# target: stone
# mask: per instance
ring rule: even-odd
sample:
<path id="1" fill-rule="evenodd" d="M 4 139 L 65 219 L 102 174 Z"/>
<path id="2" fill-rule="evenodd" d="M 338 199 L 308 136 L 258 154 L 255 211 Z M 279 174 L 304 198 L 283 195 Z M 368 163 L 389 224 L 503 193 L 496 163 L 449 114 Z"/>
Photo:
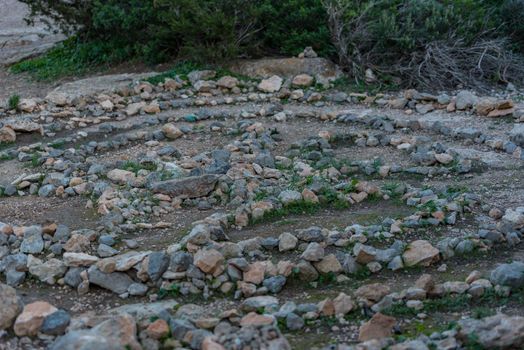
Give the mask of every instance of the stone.
<path id="1" fill-rule="evenodd" d="M 518 316 L 510 316 L 502 314 L 497 315 L 481 319 L 467 319 L 458 321 L 458 331 L 457 338 L 464 342 L 468 342 L 472 334 L 476 335 L 475 340 L 482 349 L 520 349 L 524 347 L 524 317 Z"/>
<path id="2" fill-rule="evenodd" d="M 241 305 L 240 309 L 246 312 L 256 311 L 262 308 L 278 306 L 279 302 L 277 298 L 272 296 L 254 296 L 256 297 L 251 297 L 244 300 Z"/>
<path id="3" fill-rule="evenodd" d="M 428 274 L 424 274 L 419 277 L 415 283 L 415 287 L 425 290 L 427 292 L 431 291 L 435 285 L 435 282 L 432 276 Z"/>
<path id="4" fill-rule="evenodd" d="M 300 74 L 296 76 L 295 76 L 292 81 L 292 85 L 299 87 L 308 87 L 312 85 L 314 81 L 314 78 L 311 76 L 307 74 Z"/>
<path id="5" fill-rule="evenodd" d="M 350 312 L 355 308 L 355 305 L 351 297 L 342 292 L 334 299 L 333 298 L 333 303 L 335 314 L 336 315 L 345 315 Z"/>
<path id="6" fill-rule="evenodd" d="M 229 89 L 233 89 L 234 88 L 238 85 L 239 81 L 237 78 L 230 76 L 223 76 L 217 81 L 217 85 L 220 87 Z"/>
<path id="7" fill-rule="evenodd" d="M 131 284 L 135 283 L 127 274 L 119 272 L 107 273 L 107 274 L 102 272 L 95 266 L 91 266 L 88 270 L 88 278 L 90 283 L 97 285 L 101 287 L 109 290 L 119 295 L 127 292 Z"/>
<path id="8" fill-rule="evenodd" d="M 306 249 L 301 256 L 301 258 L 308 261 L 312 261 L 314 262 L 322 260 L 324 256 L 324 249 L 320 244 L 315 242 L 310 242 L 312 243 L 309 243 Z"/>
<path id="9" fill-rule="evenodd" d="M 176 179 L 158 182 L 153 184 L 152 187 L 153 192 L 165 194 L 177 197 L 188 198 L 197 198 L 206 196 L 213 191 L 218 180 L 218 175 L 207 174 L 206 175 L 183 178 L 184 179 Z"/>
<path id="10" fill-rule="evenodd" d="M 1 128 L 0 129 L 0 143 L 11 143 L 16 141 L 16 134 L 14 130 L 9 127 L 5 126 Z"/>
<path id="11" fill-rule="evenodd" d="M 355 295 L 360 298 L 374 302 L 380 301 L 384 296 L 390 293 L 390 289 L 387 285 L 380 283 L 372 283 L 374 284 L 369 284 L 361 286 L 355 291 Z"/>
<path id="12" fill-rule="evenodd" d="M 322 258 L 322 260 L 318 262 L 314 263 L 315 268 L 317 269 L 320 274 L 339 273 L 342 271 L 342 266 L 334 254 L 329 254 Z M 315 243 L 311 243 L 309 244 L 313 244 Z"/>
<path id="13" fill-rule="evenodd" d="M 458 93 L 456 97 L 455 104 L 457 110 L 465 110 L 473 107 L 477 103 L 478 99 L 472 92 L 465 90 L 463 90 Z"/>
<path id="14" fill-rule="evenodd" d="M 38 301 L 25 305 L 21 314 L 16 318 L 15 323 L 13 328 L 16 335 L 20 337 L 23 336 L 35 336 L 40 329 L 46 317 L 58 311 L 54 306 L 46 302 L 42 301 Z"/>
<path id="15" fill-rule="evenodd" d="M 157 281 L 167 269 L 170 263 L 170 259 L 169 255 L 165 253 L 160 251 L 161 252 L 153 252 L 148 256 L 149 260 L 147 268 L 147 272 L 151 281 Z"/>
<path id="16" fill-rule="evenodd" d="M 439 250 L 431 245 L 428 241 L 422 240 L 417 240 L 410 243 L 405 251 L 402 256 L 404 263 L 407 267 L 418 265 L 425 266 L 429 266 L 440 259 Z"/>
<path id="17" fill-rule="evenodd" d="M 169 335 L 170 330 L 168 324 L 165 320 L 161 319 L 157 319 L 157 320 L 153 322 L 147 327 L 146 331 L 149 337 L 159 340 Z"/>
<path id="18" fill-rule="evenodd" d="M 98 262 L 99 258 L 98 257 L 83 253 L 72 253 L 68 252 L 63 254 L 63 260 L 66 266 L 71 267 L 90 266 Z"/>
<path id="19" fill-rule="evenodd" d="M 284 205 L 288 205 L 302 200 L 302 196 L 300 192 L 292 190 L 284 190 L 279 194 L 278 198 L 282 203 Z"/>
<path id="20" fill-rule="evenodd" d="M 24 238 L 20 247 L 20 251 L 23 253 L 32 254 L 37 254 L 43 251 L 44 247 L 44 242 L 42 236 L 42 230 L 40 226 L 33 226 L 27 227 L 24 231 Z"/>
<path id="21" fill-rule="evenodd" d="M 45 334 L 52 335 L 59 335 L 64 334 L 70 322 L 71 318 L 69 314 L 64 310 L 59 310 L 45 317 L 42 325 L 40 331 Z"/>
<path id="22" fill-rule="evenodd" d="M 167 123 L 162 127 L 162 131 L 167 138 L 172 140 L 180 138 L 184 133 L 172 123 Z"/>
<path id="23" fill-rule="evenodd" d="M 274 74 L 271 78 L 263 79 L 257 86 L 260 91 L 268 93 L 278 92 L 281 88 L 283 80 L 279 76 L 275 75 Z"/>
<path id="24" fill-rule="evenodd" d="M 490 276 L 490 280 L 493 284 L 506 286 L 517 289 L 523 287 L 524 287 L 524 263 L 515 261 L 509 264 L 502 264 L 492 271 Z"/>
<path id="25" fill-rule="evenodd" d="M 292 331 L 296 331 L 301 329 L 304 327 L 305 323 L 304 319 L 292 312 L 291 312 L 287 314 L 286 319 L 286 328 Z"/>
<path id="26" fill-rule="evenodd" d="M 107 178 L 113 182 L 117 184 L 125 185 L 126 184 L 136 179 L 136 177 L 134 173 L 130 171 L 119 169 L 113 169 L 107 173 Z"/>
<path id="27" fill-rule="evenodd" d="M 67 270 L 66 265 L 60 259 L 52 258 L 44 262 L 39 259 L 29 256 L 28 261 L 28 266 L 30 274 L 37 277 L 41 281 L 53 285 L 59 278 L 63 277 Z"/>
<path id="28" fill-rule="evenodd" d="M 18 315 L 22 310 L 22 303 L 21 299 L 17 295 L 15 289 L 5 284 L 0 283 L 0 330 L 4 330 L 10 328 Z"/>
<path id="29" fill-rule="evenodd" d="M 372 318 L 360 327 L 359 332 L 359 341 L 366 341 L 374 339 L 380 339 L 390 337 L 392 334 L 393 329 L 396 324 L 396 319 L 393 317 L 387 316 L 380 313 L 376 313 Z"/>
<path id="30" fill-rule="evenodd" d="M 283 232 L 279 237 L 279 242 L 278 246 L 280 252 L 288 251 L 292 250 L 296 248 L 299 239 L 292 234 L 287 232 Z"/>
<path id="31" fill-rule="evenodd" d="M 286 278 L 282 275 L 278 275 L 278 276 L 271 277 L 263 281 L 263 286 L 267 288 L 269 292 L 273 293 L 275 294 L 280 292 L 283 288 L 286 282 Z"/>
<path id="32" fill-rule="evenodd" d="M 205 250 L 201 248 L 194 256 L 194 264 L 201 270 L 205 273 L 214 275 L 218 275 L 222 272 L 224 268 L 224 264 L 225 260 L 223 255 L 218 251 L 214 249 Z"/>
<path id="33" fill-rule="evenodd" d="M 243 278 L 244 282 L 256 284 L 255 285 L 261 284 L 264 279 L 266 268 L 266 267 L 265 263 L 259 261 L 251 264 L 250 264 L 248 269 L 243 274 Z"/>
<path id="34" fill-rule="evenodd" d="M 86 251 L 90 248 L 90 241 L 88 237 L 84 235 L 80 234 L 73 234 L 67 241 L 63 246 L 63 249 L 67 252 L 75 252 L 80 253 Z"/>
<path id="35" fill-rule="evenodd" d="M 274 324 L 275 320 L 274 316 L 270 315 L 262 315 L 258 314 L 255 312 L 250 312 L 241 319 L 240 324 L 242 327 L 251 326 L 258 326 L 269 325 Z"/>

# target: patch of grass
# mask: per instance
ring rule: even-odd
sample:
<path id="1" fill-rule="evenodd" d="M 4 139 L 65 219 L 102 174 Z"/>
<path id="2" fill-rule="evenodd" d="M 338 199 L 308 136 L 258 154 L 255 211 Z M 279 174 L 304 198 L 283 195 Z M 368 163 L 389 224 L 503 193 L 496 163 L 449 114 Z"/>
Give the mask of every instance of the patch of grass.
<path id="1" fill-rule="evenodd" d="M 154 85 L 161 83 L 163 83 L 167 78 L 174 79 L 178 76 L 184 80 L 189 80 L 187 75 L 191 72 L 195 70 L 201 70 L 206 68 L 202 65 L 194 62 L 188 61 L 181 61 L 176 64 L 173 68 L 167 71 L 157 75 L 150 77 L 144 80 Z"/>
<path id="2" fill-rule="evenodd" d="M 56 140 L 49 144 L 49 146 L 54 148 L 56 149 L 60 149 L 64 148 L 65 144 L 65 140 L 59 139 L 60 140 Z"/>
<path id="3" fill-rule="evenodd" d="M 178 297 L 180 294 L 180 287 L 178 284 L 174 283 L 167 288 L 160 288 L 158 294 L 158 299 L 162 299 L 169 296 L 173 298 Z"/>
<path id="4" fill-rule="evenodd" d="M 135 173 L 136 174 L 141 170 L 155 171 L 157 167 L 156 166 L 155 164 L 150 164 L 148 163 L 144 164 L 140 164 L 136 162 L 132 161 L 127 161 L 123 164 L 122 169 L 125 170 L 130 171 Z"/>
<path id="5" fill-rule="evenodd" d="M 15 142 L 0 142 L 0 151 L 5 149 L 10 148 L 10 147 L 15 145 Z"/>
<path id="6" fill-rule="evenodd" d="M 11 95 L 8 100 L 8 107 L 10 110 L 14 110 L 17 109 L 18 105 L 20 101 L 20 96 L 16 94 L 12 95 Z"/>

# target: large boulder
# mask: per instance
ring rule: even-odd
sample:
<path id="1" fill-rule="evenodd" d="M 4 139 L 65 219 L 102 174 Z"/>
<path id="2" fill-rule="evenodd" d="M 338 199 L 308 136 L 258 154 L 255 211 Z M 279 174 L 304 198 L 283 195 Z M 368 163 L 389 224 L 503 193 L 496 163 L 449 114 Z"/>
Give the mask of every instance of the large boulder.
<path id="1" fill-rule="evenodd" d="M 176 179 L 158 182 L 152 185 L 152 190 L 156 193 L 161 193 L 177 197 L 192 198 L 197 198 L 207 196 L 212 191 L 213 191 L 218 180 L 218 176 L 211 174 L 205 174 L 207 175 L 189 177 L 180 179 Z"/>
<path id="2" fill-rule="evenodd" d="M 43 323 L 45 318 L 50 315 L 59 310 L 52 305 L 46 302 L 42 301 L 38 301 L 33 303 L 32 303 L 25 306 L 22 312 L 16 319 L 14 326 L 14 331 L 17 336 L 35 336 L 38 332 Z"/>

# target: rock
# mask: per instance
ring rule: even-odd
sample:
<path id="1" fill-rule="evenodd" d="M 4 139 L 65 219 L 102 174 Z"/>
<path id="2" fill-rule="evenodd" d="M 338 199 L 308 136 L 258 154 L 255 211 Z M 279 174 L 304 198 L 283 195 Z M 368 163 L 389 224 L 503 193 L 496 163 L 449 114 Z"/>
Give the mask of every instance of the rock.
<path id="1" fill-rule="evenodd" d="M 440 163 L 446 165 L 451 163 L 454 159 L 452 155 L 445 153 L 441 153 L 439 154 L 435 154 L 435 159 Z"/>
<path id="2" fill-rule="evenodd" d="M 160 314 L 174 310 L 179 304 L 174 300 L 165 300 L 165 301 L 130 304 L 123 305 L 119 307 L 114 308 L 109 311 L 110 314 L 125 315 L 130 315 L 138 321 L 149 319 L 154 316 L 158 316 Z"/>
<path id="3" fill-rule="evenodd" d="M 59 310 L 45 317 L 44 321 L 41 327 L 40 332 L 50 335 L 59 335 L 64 334 L 70 322 L 70 316 L 65 310 Z"/>
<path id="4" fill-rule="evenodd" d="M 509 264 L 503 264 L 499 265 L 496 269 L 492 271 L 490 276 L 490 280 L 493 284 L 498 285 L 508 286 L 516 289 L 524 287 L 524 263 L 515 261 Z"/>
<path id="5" fill-rule="evenodd" d="M 311 76 L 307 74 L 300 74 L 296 76 L 295 76 L 292 81 L 292 85 L 299 87 L 308 87 L 312 85 L 314 81 L 314 78 Z"/>
<path id="6" fill-rule="evenodd" d="M 324 256 L 324 249 L 319 243 L 313 242 L 308 245 L 306 249 L 301 256 L 302 259 L 309 261 L 315 261 L 313 262 L 320 261 Z"/>
<path id="7" fill-rule="evenodd" d="M 62 261 L 55 258 L 52 258 L 44 262 L 39 259 L 29 256 L 28 261 L 28 265 L 30 274 L 35 276 L 41 281 L 53 285 L 59 278 L 63 277 L 67 270 L 66 265 Z"/>
<path id="8" fill-rule="evenodd" d="M 263 281 L 263 286 L 267 288 L 269 292 L 273 293 L 275 294 L 280 292 L 283 288 L 286 282 L 286 278 L 283 276 L 279 275 L 277 276 L 271 277 Z"/>
<path id="9" fill-rule="evenodd" d="M 207 196 L 212 191 L 213 191 L 218 180 L 218 175 L 207 174 L 206 175 L 183 178 L 184 179 L 178 179 L 163 181 L 153 184 L 152 188 L 153 192 L 167 194 L 175 197 L 192 198 L 197 198 Z"/>
<path id="10" fill-rule="evenodd" d="M 229 76 L 223 76 L 217 81 L 217 85 L 220 87 L 224 88 L 231 89 L 235 88 L 238 84 L 239 82 L 237 78 Z"/>
<path id="11" fill-rule="evenodd" d="M 26 113 L 32 113 L 37 107 L 37 102 L 33 99 L 25 99 L 25 98 L 20 100 L 17 107 L 18 109 L 19 110 Z"/>
<path id="12" fill-rule="evenodd" d="M 324 257 L 323 257 L 321 261 L 314 263 L 315 268 L 322 274 L 335 273 L 339 273 L 342 271 L 342 267 L 340 263 L 333 253 L 328 255 Z M 309 243 L 311 244 L 309 245 L 313 244 L 315 243 Z"/>
<path id="13" fill-rule="evenodd" d="M 57 92 L 53 91 L 46 96 L 45 99 L 54 104 L 57 106 L 64 106 L 68 104 L 68 95 L 65 93 Z"/>
<path id="14" fill-rule="evenodd" d="M 355 261 L 361 264 L 366 264 L 371 262 L 375 260 L 377 252 L 377 251 L 374 247 L 358 243 L 354 245 L 353 252 L 354 256 L 355 254 Z"/>
<path id="15" fill-rule="evenodd" d="M 252 297 L 245 299 L 242 303 L 240 308 L 245 312 L 256 311 L 262 308 L 277 306 L 279 305 L 278 299 L 272 296 L 255 296 L 257 297 Z"/>
<path id="16" fill-rule="evenodd" d="M 351 297 L 342 292 L 334 299 L 333 298 L 333 302 L 335 313 L 335 315 L 345 315 L 350 312 L 355 308 L 355 304 L 353 302 Z"/>
<path id="17" fill-rule="evenodd" d="M 457 110 L 465 110 L 473 107 L 477 103 L 478 99 L 472 92 L 465 90 L 463 90 L 458 93 L 456 97 L 455 104 Z"/>
<path id="18" fill-rule="evenodd" d="M 130 171 L 119 169 L 114 169 L 110 171 L 107 174 L 108 179 L 115 183 L 123 185 L 127 184 L 128 182 L 133 181 L 136 177 L 134 173 Z"/>
<path id="19" fill-rule="evenodd" d="M 243 278 L 244 282 L 256 284 L 255 285 L 261 284 L 264 279 L 266 268 L 266 264 L 263 262 L 258 261 L 251 264 L 250 264 L 248 269 L 243 274 Z"/>
<path id="20" fill-rule="evenodd" d="M 22 302 L 16 293 L 15 289 L 0 282 L 0 330 L 4 330 L 10 328 L 18 315 L 22 310 Z"/>
<path id="21" fill-rule="evenodd" d="M 376 313 L 371 319 L 360 327 L 359 332 L 359 341 L 365 341 L 373 339 L 380 339 L 390 337 L 392 334 L 393 329 L 396 324 L 396 319 L 393 317 L 387 316 L 380 313 Z"/>
<path id="22" fill-rule="evenodd" d="M 278 199 L 282 202 L 283 205 L 288 205 L 302 200 L 302 196 L 300 192 L 292 190 L 285 190 L 279 193 Z"/>
<path id="23" fill-rule="evenodd" d="M 274 323 L 275 322 L 275 318 L 271 315 L 261 315 L 254 312 L 250 312 L 245 316 L 241 319 L 240 324 L 242 327 L 251 326 L 257 326 L 270 325 Z"/>
<path id="24" fill-rule="evenodd" d="M 87 236 L 80 234 L 73 234 L 67 241 L 63 246 L 63 249 L 67 252 L 76 252 L 80 253 L 88 250 L 89 249 L 91 244 L 89 239 Z"/>
<path id="25" fill-rule="evenodd" d="M 165 320 L 161 319 L 157 319 L 157 320 L 153 322 L 147 327 L 146 331 L 149 337 L 159 340 L 167 336 L 170 332 L 168 323 Z"/>
<path id="26" fill-rule="evenodd" d="M 177 139 L 181 137 L 184 133 L 172 123 L 167 123 L 162 127 L 162 131 L 167 138 L 170 139 Z"/>
<path id="27" fill-rule="evenodd" d="M 292 331 L 294 331 L 299 330 L 303 328 L 305 324 L 304 320 L 299 316 L 292 312 L 287 314 L 286 319 L 286 328 Z"/>
<path id="28" fill-rule="evenodd" d="M 201 270 L 205 273 L 215 275 L 217 275 L 224 271 L 224 264 L 225 260 L 223 255 L 215 249 L 203 250 L 205 249 L 200 249 L 194 256 L 194 264 Z"/>
<path id="29" fill-rule="evenodd" d="M 355 291 L 355 295 L 360 298 L 374 302 L 378 302 L 386 295 L 390 293 L 390 289 L 387 285 L 379 283 L 370 284 L 364 285 L 360 287 Z"/>
<path id="30" fill-rule="evenodd" d="M 425 266 L 429 266 L 433 263 L 439 260 L 439 250 L 431 245 L 428 241 L 422 240 L 417 240 L 410 243 L 405 251 L 402 256 L 404 263 L 407 267 L 418 265 Z"/>
<path id="31" fill-rule="evenodd" d="M 88 278 L 90 283 L 97 285 L 101 287 L 109 290 L 117 294 L 123 294 L 127 292 L 130 285 L 134 283 L 134 282 L 127 274 L 119 272 L 107 273 L 107 274 L 102 272 L 95 266 L 91 266 L 88 270 Z"/>
<path id="32" fill-rule="evenodd" d="M 41 301 L 36 301 L 36 302 L 28 304 L 24 307 L 22 312 L 16 319 L 14 326 L 14 331 L 17 336 L 35 336 L 40 329 L 46 317 L 59 310 L 47 302 Z"/>
<path id="33" fill-rule="evenodd" d="M 270 93 L 276 92 L 279 91 L 282 85 L 283 79 L 276 75 L 273 75 L 273 76 L 267 79 L 263 79 L 258 85 L 258 89 L 263 92 Z"/>
<path id="34" fill-rule="evenodd" d="M 282 252 L 292 250 L 296 248 L 298 242 L 298 238 L 291 234 L 292 233 L 284 232 L 279 237 L 279 251 Z"/>
<path id="35" fill-rule="evenodd" d="M 0 128 L 0 143 L 11 143 L 16 141 L 16 134 L 14 130 L 9 127 L 5 126 L 5 127 Z"/>
<path id="36" fill-rule="evenodd" d="M 524 317 L 516 316 L 510 316 L 502 314 L 497 315 L 478 320 L 476 319 L 467 319 L 458 321 L 458 331 L 457 338 L 466 343 L 471 341 L 471 335 L 475 334 L 475 341 L 482 349 L 518 349 L 524 347 Z"/>
<path id="37" fill-rule="evenodd" d="M 428 274 L 424 274 L 419 277 L 415 283 L 415 287 L 425 290 L 427 292 L 431 291 L 435 285 L 435 282 L 432 276 Z"/>
<path id="38" fill-rule="evenodd" d="M 517 124 L 519 125 L 514 125 L 513 129 L 510 132 L 510 140 L 516 144 L 522 147 L 524 147 L 524 124 Z"/>
<path id="39" fill-rule="evenodd" d="M 90 266 L 98 262 L 99 258 L 98 257 L 83 253 L 71 253 L 67 252 L 69 253 L 64 253 L 63 258 L 63 260 L 66 266 L 71 267 Z"/>
<path id="40" fill-rule="evenodd" d="M 154 252 L 148 255 L 149 260 L 147 268 L 147 272 L 151 281 L 157 281 L 167 269 L 170 263 L 170 259 L 169 255 L 165 253 L 160 251 L 161 252 Z"/>
<path id="41" fill-rule="evenodd" d="M 44 247 L 44 242 L 42 236 L 42 230 L 40 226 L 33 226 L 27 227 L 24 231 L 24 238 L 20 247 L 20 251 L 24 253 L 31 254 L 37 254 L 43 251 Z"/>

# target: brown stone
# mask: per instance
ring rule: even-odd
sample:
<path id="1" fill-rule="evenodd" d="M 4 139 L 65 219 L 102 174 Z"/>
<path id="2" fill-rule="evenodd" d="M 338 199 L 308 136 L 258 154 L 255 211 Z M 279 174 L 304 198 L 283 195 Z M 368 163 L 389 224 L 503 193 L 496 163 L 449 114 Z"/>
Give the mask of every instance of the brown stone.
<path id="1" fill-rule="evenodd" d="M 269 315 L 261 315 L 254 312 L 250 312 L 245 316 L 241 319 L 240 324 L 242 327 L 247 326 L 256 326 L 269 325 L 273 324 L 275 320 L 273 316 Z"/>
<path id="2" fill-rule="evenodd" d="M 194 256 L 194 264 L 201 270 L 205 273 L 216 275 L 220 274 L 224 269 L 223 265 L 225 260 L 223 255 L 218 251 L 214 249 L 205 250 L 201 248 Z"/>
<path id="3" fill-rule="evenodd" d="M 396 323 L 396 319 L 393 317 L 387 316 L 380 313 L 376 313 L 371 319 L 360 327 L 359 334 L 359 341 L 367 341 L 373 339 L 380 339 L 385 338 L 391 336 L 393 328 Z"/>
<path id="4" fill-rule="evenodd" d="M 424 274 L 419 277 L 415 283 L 416 287 L 424 290 L 427 292 L 433 289 L 435 285 L 435 283 L 432 276 L 428 274 Z"/>
<path id="5" fill-rule="evenodd" d="M 5 127 L 0 128 L 0 143 L 8 143 L 15 142 L 16 140 L 16 134 L 14 130 L 9 127 L 5 126 Z"/>
<path id="6" fill-rule="evenodd" d="M 262 282 L 264 278 L 266 269 L 266 265 L 262 262 L 255 262 L 251 264 L 250 263 L 249 269 L 243 273 L 243 276 L 244 282 L 252 283 L 257 285 L 261 283 L 263 283 Z"/>
<path id="7" fill-rule="evenodd" d="M 162 319 L 158 319 L 152 323 L 148 326 L 146 331 L 149 336 L 150 337 L 154 339 L 161 339 L 165 337 L 169 334 L 169 327 L 166 321 Z"/>
<path id="8" fill-rule="evenodd" d="M 374 283 L 370 284 L 364 285 L 358 288 L 355 293 L 356 296 L 373 302 L 377 302 L 381 300 L 384 296 L 390 293 L 390 289 L 387 285 L 380 283 Z"/>
<path id="9" fill-rule="evenodd" d="M 425 240 L 417 240 L 410 243 L 407 248 L 402 257 L 405 265 L 409 267 L 417 265 L 425 266 L 429 266 L 440 259 L 439 250 L 431 245 L 431 243 Z"/>
<path id="10" fill-rule="evenodd" d="M 335 315 L 335 307 L 334 303 L 331 299 L 327 298 L 320 302 L 319 302 L 317 306 L 319 311 L 321 315 L 326 316 L 331 316 Z"/>
<path id="11" fill-rule="evenodd" d="M 170 139 L 176 139 L 181 137 L 182 135 L 183 137 L 183 132 L 173 124 L 171 123 L 167 123 L 162 127 L 162 131 L 167 138 Z"/>
<path id="12" fill-rule="evenodd" d="M 58 309 L 52 305 L 46 302 L 42 301 L 38 301 L 33 303 L 29 304 L 24 307 L 22 312 L 16 319 L 14 326 L 14 331 L 17 336 L 35 336 L 38 332 L 43 323 L 45 317 L 57 311 Z"/>

